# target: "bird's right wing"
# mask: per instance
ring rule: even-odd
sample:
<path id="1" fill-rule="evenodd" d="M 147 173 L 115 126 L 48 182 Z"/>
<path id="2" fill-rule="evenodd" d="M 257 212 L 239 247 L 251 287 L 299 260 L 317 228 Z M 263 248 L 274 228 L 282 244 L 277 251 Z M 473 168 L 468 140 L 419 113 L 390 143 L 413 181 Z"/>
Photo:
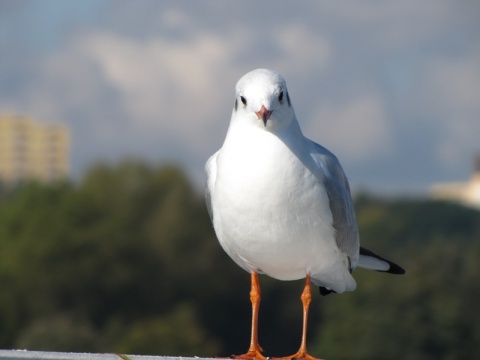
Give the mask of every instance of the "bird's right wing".
<path id="1" fill-rule="evenodd" d="M 323 181 L 329 200 L 330 209 L 332 213 L 333 221 L 333 226 L 336 232 L 336 240 L 338 248 L 350 258 L 352 269 L 358 266 L 362 268 L 395 274 L 404 274 L 405 270 L 398 265 L 364 248 L 360 247 L 358 228 L 356 220 L 355 211 L 348 180 L 337 158 L 330 151 L 318 144 L 312 142 L 314 147 L 314 151 L 311 156 L 321 171 L 320 177 L 323 177 Z"/>
<path id="2" fill-rule="evenodd" d="M 358 229 L 356 221 L 354 205 L 351 196 L 349 184 L 346 176 L 337 158 L 328 150 L 322 146 L 312 141 L 313 149 L 311 155 L 320 172 L 319 177 L 325 187 L 329 200 L 330 209 L 332 213 L 333 221 L 333 226 L 336 232 L 336 240 L 338 248 L 348 256 L 350 260 L 351 271 L 356 267 L 359 256 L 359 238 Z"/>

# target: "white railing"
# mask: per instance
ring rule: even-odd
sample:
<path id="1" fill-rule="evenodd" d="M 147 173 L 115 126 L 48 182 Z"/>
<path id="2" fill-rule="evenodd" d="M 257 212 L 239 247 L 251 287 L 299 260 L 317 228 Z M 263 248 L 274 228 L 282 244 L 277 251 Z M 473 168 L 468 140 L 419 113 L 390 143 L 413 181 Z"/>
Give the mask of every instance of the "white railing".
<path id="1" fill-rule="evenodd" d="M 23 359 L 34 360 L 106 360 L 185 360 L 200 359 L 196 357 L 184 357 L 162 356 L 131 355 L 107 353 L 78 353 L 56 352 L 35 351 L 19 350 L 0 350 L 0 360 L 19 360 Z M 211 358 L 201 358 L 204 360 L 216 360 Z"/>

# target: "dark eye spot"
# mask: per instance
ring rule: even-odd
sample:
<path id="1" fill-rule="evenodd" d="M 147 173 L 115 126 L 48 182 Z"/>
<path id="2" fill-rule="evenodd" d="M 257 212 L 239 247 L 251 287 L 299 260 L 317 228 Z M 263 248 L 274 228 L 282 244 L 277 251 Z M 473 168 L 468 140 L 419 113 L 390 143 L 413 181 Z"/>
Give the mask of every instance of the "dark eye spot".
<path id="1" fill-rule="evenodd" d="M 240 97 L 241 101 L 245 107 L 247 105 L 247 101 L 245 97 L 241 96 Z"/>
<path id="2" fill-rule="evenodd" d="M 281 91 L 278 97 L 279 102 L 281 103 L 283 100 L 284 93 L 285 92 Z"/>

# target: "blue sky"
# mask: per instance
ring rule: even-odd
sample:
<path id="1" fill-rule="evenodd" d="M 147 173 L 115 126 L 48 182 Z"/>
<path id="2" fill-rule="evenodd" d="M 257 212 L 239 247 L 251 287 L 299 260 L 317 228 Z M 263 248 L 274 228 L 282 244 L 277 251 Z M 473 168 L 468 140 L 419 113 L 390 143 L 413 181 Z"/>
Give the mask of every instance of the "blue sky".
<path id="1" fill-rule="evenodd" d="M 221 146 L 229 123 L 236 81 L 245 73 L 259 67 L 271 68 L 283 74 L 287 81 L 291 98 L 304 133 L 338 155 L 354 188 L 364 188 L 385 193 L 424 192 L 432 182 L 462 180 L 469 177 L 472 157 L 480 148 L 480 2 L 472 0 L 341 1 L 213 1 L 31 0 L 3 0 L 0 4 L 0 111 L 27 114 L 44 121 L 66 122 L 71 126 L 73 139 L 72 155 L 73 175 L 79 177 L 93 162 L 116 161 L 125 157 L 145 159 L 156 163 L 179 162 L 199 185 L 203 180 L 203 166 L 208 156 Z"/>

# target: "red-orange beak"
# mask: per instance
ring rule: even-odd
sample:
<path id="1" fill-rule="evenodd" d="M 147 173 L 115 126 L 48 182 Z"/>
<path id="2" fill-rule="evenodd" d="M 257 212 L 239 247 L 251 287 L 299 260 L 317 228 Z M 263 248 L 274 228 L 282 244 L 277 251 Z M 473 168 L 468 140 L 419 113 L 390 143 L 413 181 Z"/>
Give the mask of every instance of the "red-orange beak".
<path id="1" fill-rule="evenodd" d="M 258 119 L 263 121 L 265 128 L 267 123 L 271 115 L 272 111 L 268 110 L 263 104 L 260 110 L 261 111 L 256 112 Z"/>

